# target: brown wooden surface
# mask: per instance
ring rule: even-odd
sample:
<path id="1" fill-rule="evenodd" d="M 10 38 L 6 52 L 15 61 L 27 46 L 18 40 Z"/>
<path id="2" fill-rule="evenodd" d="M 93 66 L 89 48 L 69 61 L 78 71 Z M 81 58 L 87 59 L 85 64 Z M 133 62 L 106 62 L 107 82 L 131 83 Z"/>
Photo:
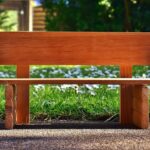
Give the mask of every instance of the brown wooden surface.
<path id="1" fill-rule="evenodd" d="M 15 107 L 14 98 L 15 98 L 14 87 L 13 85 L 6 85 L 5 90 L 5 97 L 6 101 L 5 104 L 5 128 L 8 129 L 13 129 L 15 120 L 15 114 L 14 116 L 15 109 L 14 111 Z"/>
<path id="2" fill-rule="evenodd" d="M 132 65 L 150 65 L 150 33 L 135 33 L 129 32 L 127 33 L 85 32 L 22 32 L 0 32 L 0 65 L 17 65 L 17 78 L 29 78 L 29 65 L 117 65 L 121 66 L 121 77 L 126 78 L 132 77 Z M 98 79 L 55 79 L 15 79 L 11 80 L 7 79 L 6 81 L 0 80 L 1 83 L 17 83 L 17 106 L 16 110 L 17 124 L 29 124 L 29 85 L 24 85 L 25 81 L 28 84 L 40 84 L 38 83 L 47 84 L 75 84 L 73 83 L 82 84 L 121 84 L 121 116 L 120 120 L 122 124 L 133 124 L 133 116 L 137 116 L 133 112 L 133 85 L 126 85 L 129 84 L 149 84 L 149 79 L 110 79 L 106 79 L 102 80 Z"/>
<path id="3" fill-rule="evenodd" d="M 4 78 L 0 79 L 0 84 L 19 84 L 17 85 L 24 84 L 114 84 L 123 85 L 121 84 L 131 85 L 148 84 L 150 84 L 150 79 L 138 78 L 135 79 L 131 78 Z"/>
<path id="4" fill-rule="evenodd" d="M 14 64 L 27 65 L 44 64 L 44 65 L 48 64 L 52 64 L 71 65 L 69 64 L 76 65 L 91 65 L 89 64 L 96 65 L 122 65 L 126 64 L 135 65 L 150 65 L 150 33 L 124 33 L 90 32 L 31 32 L 4 32 L 0 34 L 0 64 Z"/>
<path id="5" fill-rule="evenodd" d="M 14 121 L 14 126 L 16 123 L 16 100 L 17 92 L 16 85 L 15 84 L 11 84 L 13 87 L 14 98 L 13 103 L 13 109 L 14 107 L 13 111 Z"/>
<path id="6" fill-rule="evenodd" d="M 145 129 L 149 127 L 149 107 L 148 92 L 148 88 L 146 86 L 142 85 L 137 85 L 133 87 L 133 121 L 134 125 L 138 127 L 139 128 Z"/>
<path id="7" fill-rule="evenodd" d="M 16 116 L 16 124 L 29 124 L 29 85 L 25 85 L 19 84 L 17 87 L 17 101 Z M 29 67 L 27 64 L 26 66 L 18 65 L 17 68 L 17 77 L 20 78 L 28 78 L 29 76 Z"/>
<path id="8" fill-rule="evenodd" d="M 132 108 L 133 104 L 132 88 L 132 85 L 131 85 L 123 84 L 125 85 L 121 85 L 120 101 L 120 123 L 123 125 L 133 125 L 133 118 L 132 120 L 133 112 Z M 120 68 L 120 76 L 123 78 L 132 78 L 132 66 L 128 65 L 122 65 Z"/>

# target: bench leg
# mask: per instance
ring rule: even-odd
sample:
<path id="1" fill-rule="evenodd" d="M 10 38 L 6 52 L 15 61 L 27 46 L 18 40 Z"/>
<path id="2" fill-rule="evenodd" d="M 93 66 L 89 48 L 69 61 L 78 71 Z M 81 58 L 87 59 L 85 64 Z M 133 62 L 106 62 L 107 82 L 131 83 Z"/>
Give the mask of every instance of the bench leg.
<path id="1" fill-rule="evenodd" d="M 139 128 L 144 129 L 148 128 L 149 124 L 149 112 L 148 95 L 148 90 L 146 86 L 144 85 L 122 85 L 121 88 L 121 110 L 120 121 L 122 125 L 133 125 Z"/>
<path id="2" fill-rule="evenodd" d="M 133 95 L 132 90 L 133 86 L 131 85 L 121 85 L 121 90 L 120 97 L 121 95 L 120 102 L 120 123 L 123 125 L 133 125 L 133 118 L 132 120 L 133 112 L 132 108 L 133 106 Z"/>
<path id="3" fill-rule="evenodd" d="M 136 127 L 140 128 L 145 129 L 149 127 L 149 107 L 148 92 L 148 88 L 144 85 L 136 85 L 134 86 L 133 87 L 133 123 Z"/>
<path id="4" fill-rule="evenodd" d="M 120 111 L 120 121 L 122 125 L 132 125 L 133 121 L 132 123 L 132 102 L 131 104 L 132 100 L 132 85 L 121 85 L 121 90 L 120 97 L 121 95 L 120 101 L 121 99 L 120 106 L 121 104 L 120 108 L 121 106 Z M 120 68 L 120 76 L 123 78 L 132 78 L 132 66 L 128 65 L 121 65 Z"/>
<path id="5" fill-rule="evenodd" d="M 16 124 L 21 125 L 25 125 L 29 124 L 30 119 L 28 118 L 30 118 L 29 113 L 29 85 L 17 85 L 17 101 L 16 116 Z M 17 77 L 20 78 L 28 78 L 29 76 L 29 66 L 27 65 L 23 66 L 25 65 L 18 65 L 17 68 Z"/>
<path id="6" fill-rule="evenodd" d="M 15 107 L 16 109 L 15 104 L 15 85 L 6 85 L 5 90 L 5 96 L 6 100 L 5 107 L 5 128 L 8 129 L 13 129 L 16 119 L 16 112 L 14 111 L 16 111 Z"/>
<path id="7" fill-rule="evenodd" d="M 29 86 L 27 85 L 17 85 L 17 106 L 16 113 L 17 117 L 16 118 L 16 124 L 21 125 L 25 125 L 29 124 Z"/>

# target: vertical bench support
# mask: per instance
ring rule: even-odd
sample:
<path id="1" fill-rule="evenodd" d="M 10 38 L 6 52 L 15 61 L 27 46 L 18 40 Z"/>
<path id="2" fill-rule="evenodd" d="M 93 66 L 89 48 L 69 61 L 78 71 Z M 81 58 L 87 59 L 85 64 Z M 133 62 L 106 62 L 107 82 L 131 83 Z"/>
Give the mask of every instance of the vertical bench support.
<path id="1" fill-rule="evenodd" d="M 133 117 L 132 105 L 133 100 L 132 96 L 133 98 L 132 93 L 132 85 L 121 85 L 121 91 L 120 95 L 121 97 L 120 101 L 121 99 L 120 106 L 121 104 L 120 111 L 120 123 L 123 125 L 133 125 L 132 115 Z M 132 66 L 130 66 L 122 65 L 120 69 L 120 76 L 123 78 L 131 78 L 132 76 Z"/>
<path id="2" fill-rule="evenodd" d="M 136 127 L 145 129 L 148 128 L 149 124 L 149 108 L 148 93 L 148 89 L 146 85 L 136 85 L 134 86 L 133 87 L 133 123 Z"/>
<path id="3" fill-rule="evenodd" d="M 30 121 L 29 116 L 29 86 L 27 85 L 17 85 L 17 101 L 16 116 L 16 124 L 29 124 L 29 119 Z M 18 65 L 17 68 L 17 77 L 20 78 L 29 78 L 29 66 L 27 65 Z"/>
<path id="4" fill-rule="evenodd" d="M 146 86 L 144 85 L 121 85 L 121 101 L 120 118 L 120 123 L 123 125 L 133 125 L 139 128 L 146 129 L 144 128 L 148 128 L 149 122 L 149 112 L 148 95 L 148 90 Z M 121 66 L 121 77 L 127 77 L 125 78 L 132 77 L 132 66 Z"/>
<path id="5" fill-rule="evenodd" d="M 15 90 L 15 85 L 8 85 L 10 84 L 6 85 L 5 90 L 5 97 L 6 101 L 5 106 L 5 128 L 8 129 L 13 129 L 14 126 L 16 121 L 16 108 L 15 110 L 16 106 L 15 99 L 16 93 L 15 95 L 16 91 L 15 93 L 16 88 Z"/>

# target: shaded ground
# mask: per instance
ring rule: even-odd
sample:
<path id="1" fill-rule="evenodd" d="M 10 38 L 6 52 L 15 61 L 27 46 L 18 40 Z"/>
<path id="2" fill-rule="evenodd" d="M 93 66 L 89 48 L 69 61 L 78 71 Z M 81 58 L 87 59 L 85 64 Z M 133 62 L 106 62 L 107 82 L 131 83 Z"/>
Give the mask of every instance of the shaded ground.
<path id="1" fill-rule="evenodd" d="M 111 124 L 107 123 L 108 124 L 92 123 L 79 123 L 81 124 L 73 123 L 61 123 L 59 124 L 43 125 L 39 125 L 21 126 L 23 127 L 16 126 L 14 130 L 4 130 L 1 124 L 0 135 L 0 149 L 5 150 L 10 150 L 14 149 L 23 150 L 38 150 L 36 149 L 43 150 L 53 150 L 57 149 L 68 150 L 94 150 L 98 149 L 107 150 L 116 150 L 114 149 L 123 150 L 150 150 L 150 128 L 146 130 L 141 130 L 129 128 L 125 129 L 116 123 Z"/>

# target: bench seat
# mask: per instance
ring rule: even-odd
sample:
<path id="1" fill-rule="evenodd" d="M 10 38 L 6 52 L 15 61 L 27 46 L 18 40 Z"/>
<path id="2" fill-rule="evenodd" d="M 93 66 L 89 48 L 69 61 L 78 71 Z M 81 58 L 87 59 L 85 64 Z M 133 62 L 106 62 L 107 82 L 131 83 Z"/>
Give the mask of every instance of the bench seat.
<path id="1" fill-rule="evenodd" d="M 120 84 L 133 85 L 137 85 L 150 84 L 150 79 L 140 78 L 3 78 L 1 79 L 0 80 L 0 84 L 115 84 L 122 85 Z"/>

